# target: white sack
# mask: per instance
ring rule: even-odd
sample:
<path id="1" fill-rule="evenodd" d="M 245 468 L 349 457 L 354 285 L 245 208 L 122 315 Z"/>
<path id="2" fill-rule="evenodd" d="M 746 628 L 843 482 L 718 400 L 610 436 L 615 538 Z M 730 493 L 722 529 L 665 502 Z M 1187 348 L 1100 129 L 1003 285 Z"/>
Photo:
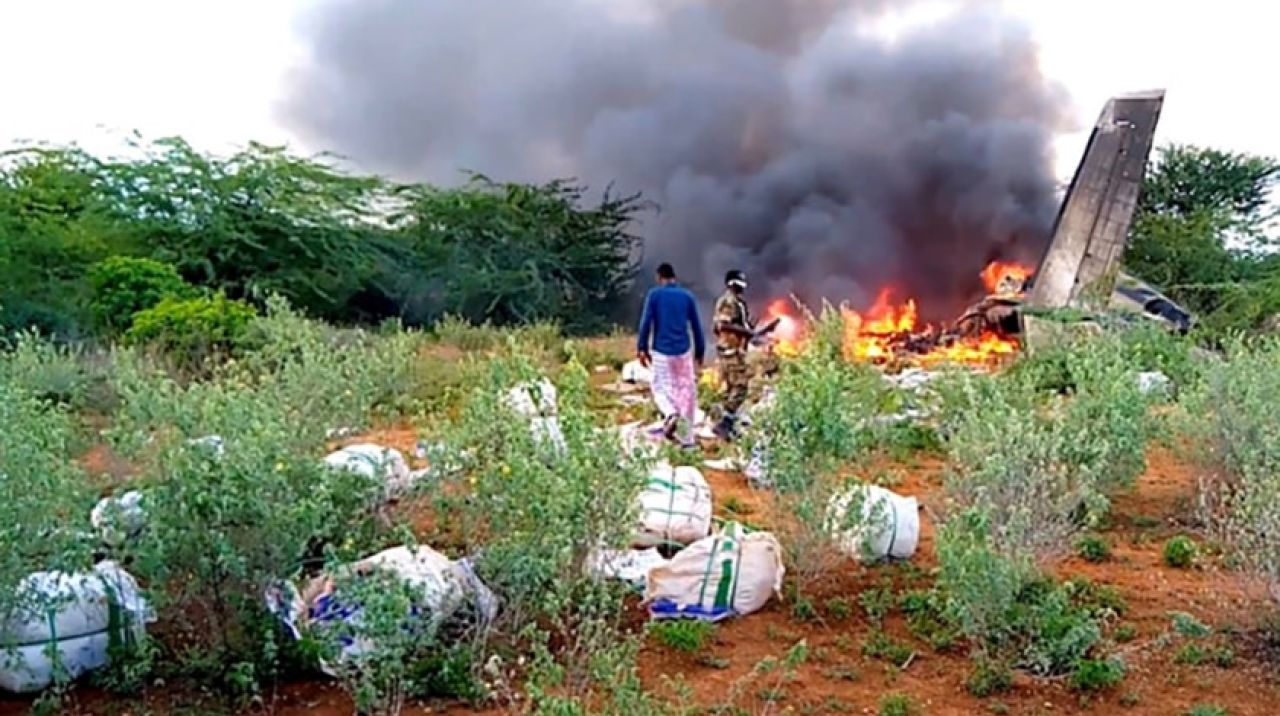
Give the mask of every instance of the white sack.
<path id="1" fill-rule="evenodd" d="M 1159 395 L 1166 396 L 1171 393 L 1173 386 L 1172 380 L 1166 375 L 1159 371 L 1140 372 L 1137 377 L 1138 385 L 1141 392 L 1145 395 Z"/>
<path id="2" fill-rule="evenodd" d="M 666 544 L 688 544 L 707 536 L 711 528 L 713 505 L 711 489 L 700 471 L 691 467 L 674 468 L 666 463 L 659 463 L 652 469 L 638 498 L 640 511 L 634 544 L 638 546 L 654 546 Z"/>
<path id="3" fill-rule="evenodd" d="M 112 642 L 123 644 L 144 638 L 146 624 L 155 621 L 155 615 L 141 595 L 135 579 L 113 562 L 104 560 L 87 573 L 36 572 L 22 580 L 16 590 L 23 608 L 0 627 L 0 689 L 21 693 L 40 691 L 53 683 L 56 666 L 49 653 L 51 644 L 57 652 L 57 661 L 71 680 L 106 665 L 109 659 L 108 649 Z"/>
<path id="4" fill-rule="evenodd" d="M 650 570 L 644 599 L 654 619 L 692 618 L 716 621 L 732 616 L 749 614 L 759 610 L 774 596 L 780 594 L 785 572 L 780 544 L 772 534 L 765 532 L 748 533 L 738 524 L 729 522 L 719 534 L 699 540 L 680 552 L 665 565 L 656 566 Z"/>
<path id="5" fill-rule="evenodd" d="M 412 487 L 415 479 L 403 455 L 397 450 L 373 444 L 359 444 L 346 447 L 332 453 L 325 458 L 324 462 L 331 467 L 356 473 L 377 481 L 383 484 L 385 497 L 391 498 L 404 494 Z"/>
<path id="6" fill-rule="evenodd" d="M 855 559 L 873 561 L 886 558 L 907 559 L 915 554 L 919 537 L 919 514 L 917 498 L 901 496 L 874 485 L 858 485 L 846 492 L 832 497 L 827 510 L 828 528 L 841 552 Z M 850 509 L 859 509 L 859 515 L 848 515 Z"/>
<path id="7" fill-rule="evenodd" d="M 447 621 L 465 607 L 471 607 L 478 618 L 486 625 L 497 616 L 497 601 L 493 594 L 478 578 L 466 560 L 454 561 L 427 546 L 408 547 L 400 546 L 383 551 L 346 567 L 353 570 L 380 569 L 395 574 L 420 593 L 423 604 L 430 613 L 422 617 L 434 621 L 437 626 Z M 361 605 L 341 603 L 333 577 L 324 574 L 307 585 L 302 594 L 288 584 L 267 593 L 268 608 L 277 615 L 296 638 L 309 631 L 321 632 L 329 625 L 339 621 L 357 625 L 361 617 Z M 366 638 L 344 643 L 335 663 L 322 660 L 321 669 L 331 676 L 338 676 L 340 667 L 345 663 L 377 649 L 377 645 Z"/>
<path id="8" fill-rule="evenodd" d="M 642 365 L 639 361 L 634 360 L 625 364 L 622 369 L 621 376 L 621 380 L 626 383 L 647 385 L 652 383 L 653 377 L 653 373 L 651 369 Z"/>
<path id="9" fill-rule="evenodd" d="M 506 402 L 509 407 L 520 416 L 529 419 L 556 416 L 558 409 L 558 393 L 556 387 L 545 378 L 537 382 L 519 385 L 509 391 L 506 397 Z"/>
<path id="10" fill-rule="evenodd" d="M 118 496 L 106 497 L 99 501 L 91 511 L 90 520 L 92 526 L 99 534 L 104 543 L 113 547 L 118 547 L 141 532 L 145 525 L 146 516 L 142 506 L 143 495 L 140 491 L 130 490 Z"/>
<path id="11" fill-rule="evenodd" d="M 656 567 L 666 565 L 669 561 L 662 557 L 656 548 L 647 549 L 619 550 L 598 550 L 590 556 L 587 567 L 590 573 L 599 577 L 624 581 L 641 588 L 646 585 L 650 571 Z"/>

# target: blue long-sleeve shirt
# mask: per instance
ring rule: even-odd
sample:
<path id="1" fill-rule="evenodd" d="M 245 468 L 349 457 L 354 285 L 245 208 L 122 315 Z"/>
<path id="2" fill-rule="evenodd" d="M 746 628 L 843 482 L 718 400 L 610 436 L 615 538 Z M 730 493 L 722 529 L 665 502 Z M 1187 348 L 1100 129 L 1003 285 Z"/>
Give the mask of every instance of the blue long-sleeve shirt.
<path id="1" fill-rule="evenodd" d="M 705 355 L 705 339 L 694 296 L 687 290 L 674 284 L 653 288 L 647 295 L 639 329 L 638 352 L 650 352 L 650 344 L 652 340 L 652 352 L 668 356 L 679 356 L 689 351 L 691 333 L 695 359 L 701 361 Z"/>

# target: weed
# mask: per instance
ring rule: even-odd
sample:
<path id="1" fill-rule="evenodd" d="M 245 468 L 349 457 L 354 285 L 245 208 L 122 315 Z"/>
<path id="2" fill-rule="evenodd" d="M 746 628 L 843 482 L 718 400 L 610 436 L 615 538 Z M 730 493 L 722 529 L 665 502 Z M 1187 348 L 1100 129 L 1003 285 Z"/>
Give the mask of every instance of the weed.
<path id="1" fill-rule="evenodd" d="M 1171 619 L 1174 631 L 1180 636 L 1191 638 L 1203 638 L 1212 635 L 1212 628 L 1201 621 L 1192 615 L 1182 612 L 1171 612 L 1169 615 Z"/>
<path id="2" fill-rule="evenodd" d="M 881 624 L 885 618 L 890 612 L 896 601 L 894 594 L 890 589 L 884 586 L 880 586 L 863 592 L 859 598 L 860 603 L 870 620 L 875 624 Z"/>
<path id="3" fill-rule="evenodd" d="M 980 698 L 984 698 L 1007 690 L 1011 687 L 1013 682 L 1011 670 L 1005 665 L 996 663 L 985 659 L 979 659 L 972 670 L 966 682 L 966 687 L 971 694 Z"/>
<path id="4" fill-rule="evenodd" d="M 1102 537 L 1092 535 L 1081 538 L 1077 543 L 1077 550 L 1082 558 L 1089 562 L 1095 563 L 1099 563 L 1107 561 L 1111 558 L 1111 548 L 1108 542 Z"/>
<path id="5" fill-rule="evenodd" d="M 793 619 L 805 623 L 810 623 L 818 621 L 820 617 L 816 608 L 813 602 L 810 598 L 803 596 L 796 596 L 793 602 L 791 611 Z"/>
<path id="6" fill-rule="evenodd" d="M 1214 649 L 1211 655 L 1211 659 L 1215 666 L 1225 669 L 1231 668 L 1235 665 L 1236 657 L 1234 650 L 1229 647 L 1222 646 Z"/>
<path id="7" fill-rule="evenodd" d="M 1163 563 L 1171 568 L 1184 569 L 1190 568 L 1196 561 L 1198 550 L 1194 541 L 1185 536 L 1178 536 L 1168 540 L 1163 549 Z"/>
<path id="8" fill-rule="evenodd" d="M 1121 695 L 1119 699 L 1120 705 L 1131 709 L 1141 703 L 1141 697 L 1137 692 L 1129 691 Z"/>
<path id="9" fill-rule="evenodd" d="M 1076 691 L 1095 692 L 1109 689 L 1120 683 L 1124 678 L 1126 671 L 1124 664 L 1117 659 L 1085 659 L 1077 663 L 1070 679 L 1070 685 Z"/>
<path id="10" fill-rule="evenodd" d="M 896 666 L 901 666 L 907 662 L 915 652 L 909 644 L 896 640 L 881 630 L 876 629 L 863 644 L 863 654 L 871 658 L 881 660 Z"/>
<path id="11" fill-rule="evenodd" d="M 936 649 L 941 650 L 949 648 L 954 644 L 959 636 L 958 629 L 947 620 L 945 612 L 945 600 L 937 590 L 917 590 L 903 595 L 900 604 L 907 617 L 907 626 L 912 635 L 926 642 Z"/>
<path id="12" fill-rule="evenodd" d="M 652 623 L 647 627 L 648 634 L 660 644 L 673 650 L 691 654 L 701 651 L 714 637 L 716 630 L 714 624 L 693 620 L 671 620 Z"/>
<path id="13" fill-rule="evenodd" d="M 1184 716 L 1229 716 L 1229 712 L 1225 708 L 1215 705 L 1199 704 L 1184 712 Z"/>
<path id="14" fill-rule="evenodd" d="M 860 677 L 858 670 L 851 666 L 844 665 L 834 667 L 827 669 L 824 673 L 827 678 L 836 681 L 853 682 L 857 681 Z"/>
<path id="15" fill-rule="evenodd" d="M 1181 665 L 1199 666 L 1207 661 L 1210 657 L 1208 650 L 1198 644 L 1193 643 L 1189 643 L 1182 646 L 1174 657 L 1174 663 Z"/>
<path id="16" fill-rule="evenodd" d="M 841 597 L 833 597 L 826 602 L 826 609 L 831 618 L 837 621 L 846 621 L 852 617 L 852 606 L 848 599 Z"/>
<path id="17" fill-rule="evenodd" d="M 702 666 L 718 670 L 725 670 L 731 667 L 731 663 L 729 659 L 708 653 L 702 653 L 697 658 L 697 663 Z"/>
<path id="18" fill-rule="evenodd" d="M 1112 636 L 1118 643 L 1127 643 L 1131 642 L 1137 638 L 1138 634 L 1137 628 L 1132 624 L 1125 624 L 1117 626 Z"/>
<path id="19" fill-rule="evenodd" d="M 754 508 L 742 501 L 739 497 L 731 495 L 725 499 L 722 504 L 722 508 L 727 515 L 734 518 L 750 516 L 754 511 Z"/>
<path id="20" fill-rule="evenodd" d="M 907 695 L 899 693 L 894 693 L 885 695 L 881 698 L 877 712 L 878 716 L 916 716 L 918 709 L 914 701 Z"/>

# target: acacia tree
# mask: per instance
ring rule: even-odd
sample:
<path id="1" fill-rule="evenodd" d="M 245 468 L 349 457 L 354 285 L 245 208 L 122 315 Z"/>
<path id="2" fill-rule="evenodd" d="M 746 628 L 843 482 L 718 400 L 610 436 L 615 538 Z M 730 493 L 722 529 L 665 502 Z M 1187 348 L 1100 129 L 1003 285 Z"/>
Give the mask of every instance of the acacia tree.
<path id="1" fill-rule="evenodd" d="M 1270 233 L 1276 213 L 1270 201 L 1272 190 L 1280 180 L 1280 163 L 1273 159 L 1192 146 L 1172 145 L 1160 148 L 1157 161 L 1149 167 L 1126 256 L 1126 266 L 1138 276 L 1166 289 L 1174 298 L 1199 315 L 1211 332 L 1254 327 L 1262 320 L 1280 310 L 1280 272 L 1272 252 L 1276 238 Z"/>

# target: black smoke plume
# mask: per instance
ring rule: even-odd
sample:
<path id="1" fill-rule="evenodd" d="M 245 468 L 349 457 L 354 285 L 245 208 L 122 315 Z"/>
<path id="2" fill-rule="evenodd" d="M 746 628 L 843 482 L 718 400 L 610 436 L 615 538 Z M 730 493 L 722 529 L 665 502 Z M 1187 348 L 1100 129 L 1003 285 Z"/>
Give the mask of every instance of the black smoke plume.
<path id="1" fill-rule="evenodd" d="M 311 57 L 299 70 L 283 109 L 287 121 L 313 148 L 337 151 L 370 169 L 443 183 L 458 183 L 464 169 L 519 182 L 573 176 L 593 186 L 643 192 L 662 207 L 643 225 L 646 264 L 670 261 L 704 296 L 716 292 L 727 268 L 746 269 L 757 297 L 787 295 L 867 305 L 883 285 L 917 298 L 924 318 L 948 319 L 981 290 L 977 275 L 990 259 L 1038 261 L 1057 208 L 1049 139 L 1065 125 L 1065 96 L 1039 72 L 1035 45 L 1026 30 L 989 2 L 957 0 L 943 17 L 889 35 L 869 30 L 887 14 L 911 9 L 911 0 L 341 0 L 322 7 L 303 30 Z"/>

